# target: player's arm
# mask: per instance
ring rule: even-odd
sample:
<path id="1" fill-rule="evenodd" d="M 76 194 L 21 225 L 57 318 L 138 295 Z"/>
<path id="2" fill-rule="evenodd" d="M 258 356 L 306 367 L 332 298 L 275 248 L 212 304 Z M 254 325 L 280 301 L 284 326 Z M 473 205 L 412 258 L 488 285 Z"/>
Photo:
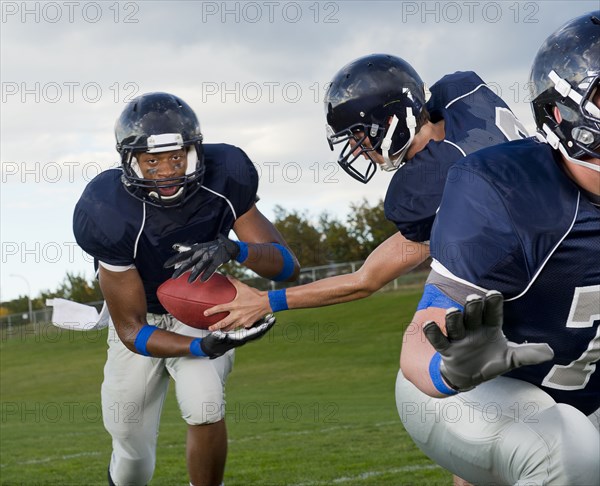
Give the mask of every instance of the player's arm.
<path id="1" fill-rule="evenodd" d="M 137 270 L 133 269 L 119 272 L 111 271 L 100 265 L 99 274 L 100 287 L 105 298 L 112 319 L 119 338 L 128 349 L 139 354 L 135 342 L 143 327 L 147 325 L 146 318 L 146 299 L 142 281 Z M 193 338 L 158 329 L 156 329 L 148 339 L 145 347 L 151 356 L 160 357 L 170 357 L 190 355 L 190 345 Z"/>
<path id="2" fill-rule="evenodd" d="M 233 229 L 240 241 L 231 240 L 224 234 L 219 234 L 216 240 L 185 247 L 177 244 L 177 249 L 180 253 L 172 257 L 165 263 L 164 268 L 175 267 L 172 278 L 177 278 L 185 272 L 190 271 L 188 281 L 192 282 L 199 277 L 201 281 L 206 281 L 222 265 L 230 261 L 234 260 L 264 277 L 277 281 L 291 281 L 296 279 L 299 273 L 300 267 L 295 255 L 287 246 L 282 236 L 268 219 L 254 205 L 234 222 Z"/>
<path id="3" fill-rule="evenodd" d="M 489 291 L 484 296 L 473 294 L 466 297 L 464 309 L 457 307 L 440 308 L 435 305 L 451 302 L 434 285 L 428 284 L 420 305 L 432 301 L 432 306 L 418 310 L 411 324 L 405 333 L 401 355 L 401 368 L 405 377 L 426 394 L 439 398 L 470 390 L 480 384 L 522 366 L 538 364 L 553 359 L 553 351 L 547 343 L 516 343 L 508 341 L 502 332 L 504 299 L 498 291 Z"/>
<path id="4" fill-rule="evenodd" d="M 298 278 L 300 266 L 295 255 L 289 248 L 283 237 L 271 222 L 253 205 L 249 210 L 238 218 L 233 225 L 233 229 L 240 241 L 246 244 L 247 252 L 244 261 L 238 256 L 240 263 L 263 277 L 279 281 L 292 281 Z"/>
<path id="5" fill-rule="evenodd" d="M 228 316 L 209 329 L 229 329 L 248 324 L 270 312 L 286 309 L 319 307 L 347 302 L 367 297 L 397 277 L 412 270 L 426 259 L 429 254 L 429 245 L 410 241 L 403 237 L 401 233 L 397 233 L 387 239 L 372 252 L 359 270 L 350 274 L 335 276 L 307 284 L 278 291 L 265 292 L 254 289 L 238 281 L 232 281 L 237 289 L 237 296 L 232 302 L 216 306 L 206 311 L 206 316 L 221 312 L 229 312 Z"/>
<path id="6" fill-rule="evenodd" d="M 224 333 L 214 333 L 202 338 L 195 338 L 174 333 L 151 326 L 146 321 L 146 299 L 142 281 L 139 274 L 135 268 L 123 271 L 110 271 L 101 265 L 99 271 L 100 286 L 107 304 L 114 325 L 119 338 L 130 351 L 147 356 L 164 358 L 168 357 L 191 356 L 215 358 L 234 348 L 261 337 L 274 325 L 275 321 L 273 317 L 258 321 L 246 335 L 228 335 Z"/>

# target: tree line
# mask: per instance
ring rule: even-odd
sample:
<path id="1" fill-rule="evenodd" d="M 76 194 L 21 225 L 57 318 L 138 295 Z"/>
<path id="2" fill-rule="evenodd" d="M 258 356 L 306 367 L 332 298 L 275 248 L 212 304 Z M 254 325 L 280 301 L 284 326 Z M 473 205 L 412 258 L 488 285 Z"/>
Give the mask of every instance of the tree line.
<path id="1" fill-rule="evenodd" d="M 384 217 L 383 200 L 371 205 L 364 199 L 358 203 L 351 203 L 349 213 L 343 221 L 324 210 L 314 219 L 307 211 L 288 210 L 279 205 L 274 208 L 274 224 L 294 251 L 303 268 L 344 262 L 364 260 L 382 242 L 397 231 L 396 227 Z M 55 290 L 46 290 L 31 299 L 33 310 L 45 308 L 45 300 L 58 297 L 84 303 L 103 300 L 97 279 L 88 280 L 81 274 L 68 272 L 63 280 Z M 0 315 L 28 312 L 28 299 L 26 295 L 0 304 Z M 238 278 L 248 275 L 243 267 L 230 263 L 221 270 Z"/>

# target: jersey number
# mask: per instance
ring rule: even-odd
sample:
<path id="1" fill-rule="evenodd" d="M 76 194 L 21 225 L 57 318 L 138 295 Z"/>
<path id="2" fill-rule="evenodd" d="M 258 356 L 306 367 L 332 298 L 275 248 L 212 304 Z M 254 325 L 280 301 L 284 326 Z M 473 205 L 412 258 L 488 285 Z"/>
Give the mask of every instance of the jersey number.
<path id="1" fill-rule="evenodd" d="M 509 141 L 520 139 L 528 137 L 527 131 L 524 126 L 509 109 L 502 107 L 496 107 L 496 111 L 495 124 Z"/>
<path id="2" fill-rule="evenodd" d="M 596 363 L 600 358 L 600 327 L 599 325 L 596 334 L 587 348 L 578 359 L 567 365 L 554 365 L 541 384 L 550 388 L 565 390 L 576 390 L 585 388 L 592 374 L 596 368 Z M 600 285 L 576 287 L 566 327 L 571 328 L 583 328 L 592 327 L 594 321 L 600 319 Z"/>

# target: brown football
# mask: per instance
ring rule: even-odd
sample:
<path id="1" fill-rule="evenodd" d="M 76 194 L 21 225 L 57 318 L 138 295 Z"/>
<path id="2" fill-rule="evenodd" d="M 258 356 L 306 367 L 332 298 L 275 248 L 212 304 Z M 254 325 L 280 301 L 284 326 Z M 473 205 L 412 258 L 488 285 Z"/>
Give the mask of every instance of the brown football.
<path id="1" fill-rule="evenodd" d="M 203 314 L 205 310 L 216 305 L 230 302 L 238 295 L 235 288 L 226 277 L 218 273 L 214 273 L 208 281 L 202 283 L 198 278 L 192 283 L 188 283 L 189 272 L 186 272 L 176 279 L 170 279 L 164 282 L 157 290 L 157 297 L 164 308 L 177 319 L 189 326 L 201 329 L 206 329 L 211 325 L 226 317 L 228 313 L 223 312 L 208 317 Z"/>

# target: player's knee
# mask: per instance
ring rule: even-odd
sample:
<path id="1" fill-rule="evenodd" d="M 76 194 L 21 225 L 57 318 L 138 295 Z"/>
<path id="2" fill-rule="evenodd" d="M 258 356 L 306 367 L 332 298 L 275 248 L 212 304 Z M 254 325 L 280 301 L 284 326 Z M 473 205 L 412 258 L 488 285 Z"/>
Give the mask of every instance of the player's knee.
<path id="1" fill-rule="evenodd" d="M 591 421 L 577 409 L 565 404 L 558 404 L 539 413 L 536 420 L 529 425 L 538 437 L 536 445 L 531 444 L 527 447 L 529 451 L 529 458 L 520 477 L 521 481 L 537 479 L 543 479 L 543 484 L 562 484 L 593 485 L 600 484 L 600 464 L 597 459 L 600 455 L 600 436 Z"/>
<path id="2" fill-rule="evenodd" d="M 144 486 L 148 484 L 152 478 L 155 465 L 154 458 L 150 457 L 142 457 L 140 458 L 121 458 L 111 467 L 110 475 L 116 486 Z"/>
<path id="3" fill-rule="evenodd" d="M 596 485 L 600 484 L 600 463 L 598 459 L 600 455 L 600 436 L 593 423 L 583 414 L 571 406 L 563 404 L 557 404 L 556 408 L 557 412 L 561 417 L 561 421 L 564 425 L 561 443 L 562 461 L 566 484 Z"/>
<path id="4" fill-rule="evenodd" d="M 220 396 L 215 395 L 213 398 L 208 397 L 199 403 L 188 403 L 184 402 L 180 404 L 182 415 L 183 418 L 188 425 L 202 425 L 216 423 L 223 419 L 225 415 L 225 404 L 222 395 Z"/>

